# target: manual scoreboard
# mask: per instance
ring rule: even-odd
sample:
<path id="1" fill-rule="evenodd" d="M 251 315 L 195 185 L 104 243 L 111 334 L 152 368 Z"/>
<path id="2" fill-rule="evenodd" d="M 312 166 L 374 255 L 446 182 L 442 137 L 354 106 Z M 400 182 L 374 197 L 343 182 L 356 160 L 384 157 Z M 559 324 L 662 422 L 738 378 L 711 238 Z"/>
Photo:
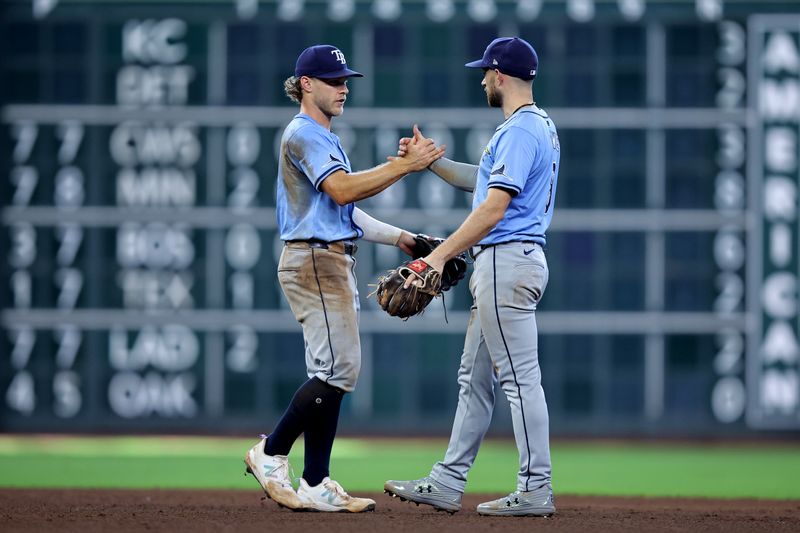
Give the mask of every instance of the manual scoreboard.
<path id="1" fill-rule="evenodd" d="M 232 1 L 181 2 L 33 0 L 4 2 L 0 27 L 3 54 L 0 69 L 0 431 L 251 430 L 272 424 L 303 375 L 302 337 L 277 284 L 276 267 L 281 248 L 275 221 L 276 154 L 282 129 L 296 111 L 281 90 L 300 50 L 325 41 L 340 46 L 352 66 L 367 75 L 351 83 L 346 113 L 333 124 L 357 170 L 381 163 L 416 122 L 455 159 L 476 161 L 502 115 L 486 106 L 478 75 L 462 67 L 498 35 L 520 35 L 534 43 L 542 63 L 534 94 L 560 127 L 563 167 L 549 242 L 550 284 L 538 314 L 544 382 L 555 433 L 709 432 L 800 428 L 800 314 L 797 303 L 800 243 L 797 209 L 800 141 L 800 7 L 794 2 L 523 0 Z M 402 259 L 395 249 L 364 244 L 357 255 L 362 308 L 364 367 L 358 389 L 346 405 L 348 427 L 361 431 L 447 431 L 457 396 L 455 377 L 471 299 L 464 286 L 446 299 L 448 323 L 436 302 L 424 319 L 401 322 L 379 314 L 367 283 Z M 361 206 L 376 217 L 426 233 L 448 235 L 466 216 L 472 199 L 425 172 L 405 179 Z"/>

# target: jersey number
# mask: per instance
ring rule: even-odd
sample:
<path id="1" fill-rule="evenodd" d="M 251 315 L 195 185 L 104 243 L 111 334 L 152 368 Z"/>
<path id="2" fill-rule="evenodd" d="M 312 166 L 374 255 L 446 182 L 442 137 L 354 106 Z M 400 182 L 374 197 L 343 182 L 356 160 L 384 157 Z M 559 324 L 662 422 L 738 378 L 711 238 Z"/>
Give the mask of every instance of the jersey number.
<path id="1" fill-rule="evenodd" d="M 556 164 L 555 160 L 552 164 L 552 169 L 548 194 L 548 198 L 545 209 L 545 215 L 548 211 L 552 201 L 553 188 L 556 171 Z"/>

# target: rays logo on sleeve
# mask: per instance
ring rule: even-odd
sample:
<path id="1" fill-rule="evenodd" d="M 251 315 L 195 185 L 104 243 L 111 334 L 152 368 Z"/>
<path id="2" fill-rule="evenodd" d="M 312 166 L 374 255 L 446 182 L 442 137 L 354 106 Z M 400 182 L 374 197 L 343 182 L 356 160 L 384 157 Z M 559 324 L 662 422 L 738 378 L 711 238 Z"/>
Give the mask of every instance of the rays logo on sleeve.
<path id="1" fill-rule="evenodd" d="M 503 163 L 501 166 L 497 168 L 492 170 L 490 173 L 491 176 L 501 176 L 513 182 L 514 181 L 513 177 L 509 176 L 504 173 L 505 171 L 505 166 Z"/>
<path id="2" fill-rule="evenodd" d="M 336 158 L 333 154 L 329 154 L 330 160 L 329 162 L 325 164 L 322 168 L 324 169 L 331 166 L 332 165 L 338 164 L 342 165 L 344 164 L 340 159 Z"/>

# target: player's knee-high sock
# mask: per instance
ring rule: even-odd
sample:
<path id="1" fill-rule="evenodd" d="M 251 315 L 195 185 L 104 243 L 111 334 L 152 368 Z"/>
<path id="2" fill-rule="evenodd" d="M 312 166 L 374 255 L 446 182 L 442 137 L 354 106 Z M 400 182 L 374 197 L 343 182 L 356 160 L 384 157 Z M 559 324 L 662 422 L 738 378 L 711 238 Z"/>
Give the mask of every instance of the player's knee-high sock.
<path id="1" fill-rule="evenodd" d="M 322 383 L 326 390 L 320 390 L 313 407 L 314 414 L 311 422 L 307 426 L 305 433 L 305 460 L 303 477 L 310 486 L 317 486 L 324 478 L 329 476 L 330 456 L 337 429 L 341 404 L 344 396 L 344 390 Z"/>
<path id="2" fill-rule="evenodd" d="M 314 424 L 316 401 L 321 394 L 326 394 L 328 389 L 333 388 L 316 377 L 310 379 L 298 388 L 285 412 L 267 439 L 264 450 L 267 455 L 288 455 L 295 441 L 309 426 Z"/>

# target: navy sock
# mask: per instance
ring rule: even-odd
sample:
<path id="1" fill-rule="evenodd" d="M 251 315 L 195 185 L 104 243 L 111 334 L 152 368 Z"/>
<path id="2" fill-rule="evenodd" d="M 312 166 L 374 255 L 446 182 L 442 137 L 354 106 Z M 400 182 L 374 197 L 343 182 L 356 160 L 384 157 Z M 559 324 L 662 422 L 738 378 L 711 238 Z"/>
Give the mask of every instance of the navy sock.
<path id="1" fill-rule="evenodd" d="M 317 486 L 324 478 L 329 476 L 330 458 L 333 444 L 337 430 L 341 404 L 344 396 L 344 390 L 320 382 L 325 388 L 318 388 L 318 394 L 315 399 L 310 423 L 306 427 L 304 438 L 305 446 L 305 460 L 303 477 L 310 486 Z"/>
<path id="2" fill-rule="evenodd" d="M 299 387 L 283 415 L 267 439 L 264 448 L 265 453 L 269 455 L 288 455 L 295 441 L 307 428 L 312 421 L 313 406 L 321 388 L 330 387 L 316 377 L 308 380 Z"/>
<path id="3" fill-rule="evenodd" d="M 269 455 L 288 455 L 294 443 L 301 434 L 305 432 L 305 465 L 304 478 L 311 486 L 315 486 L 329 474 L 329 468 L 331 449 L 338 425 L 338 418 L 341 404 L 344 394 L 343 390 L 325 383 L 315 376 L 305 382 L 296 392 L 285 412 L 265 442 L 264 452 Z"/>

